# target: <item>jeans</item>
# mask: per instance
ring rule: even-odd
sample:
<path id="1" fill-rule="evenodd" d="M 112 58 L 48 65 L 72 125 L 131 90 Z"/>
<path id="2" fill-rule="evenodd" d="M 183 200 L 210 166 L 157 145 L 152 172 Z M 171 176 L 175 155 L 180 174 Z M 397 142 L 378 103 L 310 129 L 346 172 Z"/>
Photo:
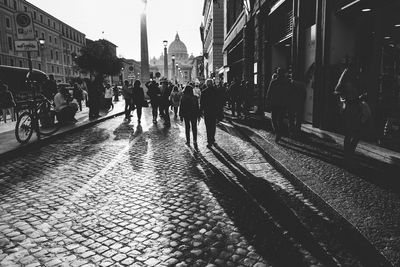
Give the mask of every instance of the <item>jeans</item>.
<path id="1" fill-rule="evenodd" d="M 185 128 L 186 140 L 189 144 L 190 140 L 190 124 L 192 128 L 193 140 L 194 143 L 197 143 L 197 119 L 195 118 L 184 118 Z"/>

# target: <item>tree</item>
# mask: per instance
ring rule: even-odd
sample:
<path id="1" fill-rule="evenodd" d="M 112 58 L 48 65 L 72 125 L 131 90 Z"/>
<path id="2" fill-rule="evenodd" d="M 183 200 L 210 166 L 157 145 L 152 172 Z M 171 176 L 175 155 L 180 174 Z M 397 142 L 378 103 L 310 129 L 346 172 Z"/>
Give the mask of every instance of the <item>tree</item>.
<path id="1" fill-rule="evenodd" d="M 108 41 L 104 40 L 97 40 L 88 44 L 81 49 L 81 55 L 75 58 L 75 62 L 80 71 L 93 74 L 102 74 L 109 75 L 113 76 L 119 74 L 123 65 L 122 59 L 117 57 L 113 52 L 112 48 Z"/>

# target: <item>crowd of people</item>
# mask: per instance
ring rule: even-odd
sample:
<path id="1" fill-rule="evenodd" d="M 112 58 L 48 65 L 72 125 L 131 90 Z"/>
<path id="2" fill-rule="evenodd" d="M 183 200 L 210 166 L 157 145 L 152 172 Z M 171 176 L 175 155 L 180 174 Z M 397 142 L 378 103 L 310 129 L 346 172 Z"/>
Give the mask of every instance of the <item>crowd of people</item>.
<path id="1" fill-rule="evenodd" d="M 153 123 L 157 123 L 158 116 L 162 119 L 166 127 L 170 127 L 170 109 L 172 109 L 175 119 L 180 118 L 185 125 L 186 143 L 190 145 L 190 132 L 192 132 L 193 144 L 197 149 L 197 125 L 203 117 L 207 133 L 208 148 L 215 143 L 216 122 L 223 119 L 223 111 L 224 105 L 231 109 L 232 117 L 248 117 L 253 95 L 253 87 L 251 83 L 244 81 L 239 82 L 237 78 L 233 78 L 230 84 L 220 82 L 216 84 L 213 79 L 207 79 L 205 83 L 174 84 L 163 77 L 159 80 L 151 80 L 145 84 L 152 109 Z M 116 85 L 112 86 L 104 81 L 104 75 L 95 75 L 88 79 L 78 79 L 73 85 L 72 95 L 66 87 L 58 87 L 52 75 L 42 86 L 42 93 L 46 98 L 54 100 L 57 119 L 60 123 L 76 122 L 75 115 L 78 110 L 82 111 L 83 100 L 89 108 L 89 118 L 93 119 L 99 117 L 99 111 L 103 108 L 107 109 L 113 102 L 119 100 L 119 90 Z M 287 116 L 289 123 L 288 128 L 290 137 L 298 137 L 301 131 L 306 93 L 306 82 L 293 80 L 289 74 L 282 68 L 277 68 L 266 91 L 266 106 L 271 112 L 271 119 L 276 142 L 279 142 L 283 134 L 283 121 Z M 337 84 L 335 91 L 345 105 L 343 114 L 345 130 L 344 149 L 346 159 L 351 160 L 359 140 L 362 126 L 371 114 L 369 107 L 362 98 L 357 83 L 356 75 L 347 68 L 342 74 Z M 141 82 L 137 79 L 133 84 L 125 80 L 121 91 L 125 101 L 125 121 L 131 121 L 132 111 L 136 109 L 138 123 L 141 124 L 142 108 L 149 106 Z M 7 113 L 14 122 L 16 103 L 11 92 L 6 85 L 0 81 L 0 107 L 3 117 L 3 121 L 7 122 Z"/>

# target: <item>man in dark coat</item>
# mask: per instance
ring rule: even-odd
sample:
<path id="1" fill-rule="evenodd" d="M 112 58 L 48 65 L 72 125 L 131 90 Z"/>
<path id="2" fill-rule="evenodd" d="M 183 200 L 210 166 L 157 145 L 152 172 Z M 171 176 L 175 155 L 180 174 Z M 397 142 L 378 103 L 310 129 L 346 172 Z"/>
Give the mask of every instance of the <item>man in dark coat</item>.
<path id="1" fill-rule="evenodd" d="M 153 80 L 154 81 L 150 81 L 145 84 L 148 89 L 147 94 L 150 98 L 151 105 L 152 107 L 153 123 L 157 123 L 158 110 L 160 102 L 161 94 L 160 88 L 159 87 L 157 83 Z"/>
<path id="2" fill-rule="evenodd" d="M 282 127 L 283 121 L 287 106 L 289 91 L 290 83 L 286 76 L 286 73 L 284 69 L 279 68 L 277 71 L 277 75 L 276 79 L 272 79 L 268 88 L 267 94 L 266 98 L 267 104 L 271 109 L 272 124 L 276 135 L 275 141 L 277 142 L 281 139 L 282 133 Z"/>
<path id="3" fill-rule="evenodd" d="M 207 143 L 208 143 L 207 147 L 210 148 L 215 143 L 216 123 L 217 116 L 218 112 L 218 101 L 217 92 L 212 80 L 207 78 L 206 83 L 206 88 L 202 92 L 200 102 L 200 106 L 201 110 L 204 115 L 204 119 L 207 133 Z"/>
<path id="4" fill-rule="evenodd" d="M 164 120 L 164 126 L 169 127 L 170 125 L 170 119 L 169 112 L 170 100 L 169 100 L 172 89 L 167 80 L 168 79 L 162 79 L 161 81 L 161 85 L 160 89 L 161 93 L 160 110 L 160 114 Z"/>

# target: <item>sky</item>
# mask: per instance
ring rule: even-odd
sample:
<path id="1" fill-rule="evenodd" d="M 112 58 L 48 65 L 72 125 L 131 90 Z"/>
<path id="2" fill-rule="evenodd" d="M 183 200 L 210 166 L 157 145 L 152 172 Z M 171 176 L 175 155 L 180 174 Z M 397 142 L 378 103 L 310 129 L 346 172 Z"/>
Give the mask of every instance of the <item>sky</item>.
<path id="1" fill-rule="evenodd" d="M 95 40 L 104 38 L 117 45 L 117 55 L 125 58 L 134 59 L 140 61 L 140 14 L 143 9 L 142 0 L 136 0 L 47 0 L 27 0 L 31 3 L 83 33 L 90 39 Z M 180 38 L 185 44 L 188 50 L 189 56 L 192 52 L 194 56 L 200 55 L 202 48 L 199 29 L 202 19 L 203 0 L 148 0 L 147 11 L 147 24 L 149 53 L 150 59 L 154 56 L 159 57 L 163 52 L 163 40 L 168 40 L 169 45 L 173 40 L 178 31 Z"/>

